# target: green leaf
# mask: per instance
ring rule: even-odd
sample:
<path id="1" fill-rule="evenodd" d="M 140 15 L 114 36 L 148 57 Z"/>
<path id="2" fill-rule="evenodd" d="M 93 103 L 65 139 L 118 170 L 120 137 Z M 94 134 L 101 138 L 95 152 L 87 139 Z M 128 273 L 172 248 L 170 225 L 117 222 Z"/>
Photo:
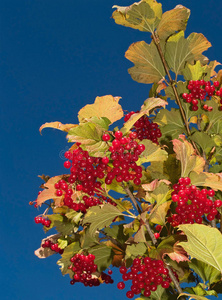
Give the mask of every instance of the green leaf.
<path id="1" fill-rule="evenodd" d="M 144 140 L 139 144 L 143 144 L 145 146 L 145 150 L 143 152 L 140 156 L 138 162 L 137 160 L 137 165 L 140 165 L 146 162 L 159 161 L 164 161 L 167 159 L 168 155 L 166 151 L 162 149 L 161 148 L 159 145 L 157 145 L 151 141 L 149 140 Z"/>
<path id="2" fill-rule="evenodd" d="M 158 113 L 155 118 L 155 122 L 160 126 L 162 137 L 168 137 L 171 141 L 171 139 L 178 138 L 179 135 L 185 132 L 185 129 L 183 121 L 181 117 L 181 115 L 178 109 L 173 108 L 172 107 L 170 111 L 166 109 L 161 109 Z"/>
<path id="3" fill-rule="evenodd" d="M 161 40 L 166 40 L 169 36 L 173 34 L 177 31 L 185 30 L 186 28 L 187 22 L 190 15 L 190 10 L 185 7 L 181 5 L 177 5 L 173 10 L 167 11 L 163 14 L 160 22 L 157 28 L 157 33 L 158 35 Z"/>
<path id="4" fill-rule="evenodd" d="M 126 253 L 127 257 L 137 257 L 139 254 L 139 256 L 143 256 L 147 250 L 147 248 L 145 244 L 143 243 L 136 243 L 138 244 L 127 245 L 126 249 Z"/>
<path id="5" fill-rule="evenodd" d="M 159 23 L 162 15 L 162 5 L 154 0 L 143 0 L 141 1 L 133 4 L 127 7 L 123 7 L 115 5 L 114 4 L 113 8 L 117 8 L 117 10 L 113 12 L 112 16 L 117 24 L 121 25 L 142 31 L 152 32 L 152 34 Z"/>
<path id="6" fill-rule="evenodd" d="M 121 105 L 119 104 L 118 103 L 121 97 L 114 97 L 111 95 L 107 95 L 100 97 L 96 97 L 95 101 L 93 104 L 89 104 L 83 107 L 78 113 L 78 118 L 80 123 L 87 122 L 93 117 L 100 119 L 105 117 L 108 121 L 105 121 L 108 124 L 105 126 L 109 125 L 108 122 L 109 121 L 113 123 L 123 117 L 123 111 Z M 100 122 L 104 122 L 104 120 L 103 121 Z M 103 124 L 102 127 L 104 126 Z"/>
<path id="7" fill-rule="evenodd" d="M 173 142 L 174 148 L 173 148 L 176 154 L 176 158 L 181 161 L 181 177 L 187 177 L 191 171 L 200 172 L 202 172 L 205 165 L 205 162 L 203 158 L 197 155 L 196 154 L 193 147 L 189 142 L 185 140 L 183 141 L 175 139 L 171 142 Z"/>
<path id="8" fill-rule="evenodd" d="M 99 233 L 96 233 L 93 237 L 92 235 L 89 231 L 89 228 L 86 228 L 82 233 L 80 240 L 81 248 L 84 249 L 89 249 L 87 248 L 97 245 L 95 244 L 99 244 L 99 239 L 98 241 L 99 235 Z"/>
<path id="9" fill-rule="evenodd" d="M 207 66 L 202 66 L 200 61 L 198 59 L 194 65 L 187 63 L 185 67 L 182 72 L 183 75 L 185 80 L 189 81 L 190 80 L 198 80 L 202 78 L 207 68 Z"/>
<path id="10" fill-rule="evenodd" d="M 61 249 L 65 249 L 68 245 L 68 240 L 65 238 L 59 238 L 58 241 L 58 247 Z"/>
<path id="11" fill-rule="evenodd" d="M 133 114 L 127 122 L 126 122 L 121 130 L 121 131 L 124 134 L 128 133 L 129 131 L 133 126 L 136 122 L 138 120 L 144 115 L 148 115 L 149 116 L 153 109 L 161 107 L 163 107 L 168 104 L 167 103 L 166 101 L 160 98 L 149 98 L 145 100 L 143 105 L 141 106 L 141 110 L 137 113 Z"/>
<path id="12" fill-rule="evenodd" d="M 112 227 L 106 227 L 103 231 L 109 236 L 115 239 L 121 243 L 125 243 L 125 242 L 129 237 L 129 235 L 125 235 L 124 233 L 124 229 L 123 224 L 119 224 L 121 225 L 112 225 Z"/>
<path id="13" fill-rule="evenodd" d="M 109 146 L 106 142 L 102 140 L 102 136 L 104 131 L 104 129 L 98 125 L 94 123 L 86 122 L 88 123 L 83 123 L 76 127 L 71 129 L 67 137 L 68 137 L 70 142 L 77 142 L 81 143 L 81 148 L 89 152 L 91 156 L 95 156 L 97 157 L 104 156 L 104 152 L 108 150 Z"/>
<path id="14" fill-rule="evenodd" d="M 89 223 L 90 223 L 90 229 L 89 227 L 90 234 L 95 235 L 97 230 L 105 227 L 110 225 L 115 217 L 124 215 L 117 209 L 117 208 L 110 204 L 104 204 L 102 207 L 98 206 L 96 206 L 89 208 L 83 220 L 83 225 Z"/>
<path id="15" fill-rule="evenodd" d="M 86 119 L 83 121 L 93 123 L 97 125 L 98 125 L 105 130 L 108 130 L 109 126 L 111 123 L 111 122 L 108 118 L 104 117 L 99 118 L 95 116 L 93 117 L 92 117 L 87 120 Z"/>
<path id="16" fill-rule="evenodd" d="M 199 283 L 196 287 L 189 288 L 185 288 L 184 291 L 189 292 L 191 294 L 195 293 L 196 295 L 201 296 L 214 296 L 218 297 L 217 292 L 214 290 L 205 290 L 205 287 L 203 283 Z"/>
<path id="17" fill-rule="evenodd" d="M 101 244 L 89 249 L 88 252 L 96 256 L 95 257 L 94 263 L 97 265 L 97 268 L 99 272 L 103 271 L 108 267 L 109 267 L 112 262 L 112 248 L 107 246 L 105 243 L 101 243 Z"/>
<path id="18" fill-rule="evenodd" d="M 214 141 L 207 133 L 203 132 L 196 131 L 193 135 L 192 133 L 191 139 L 200 146 L 203 152 L 208 153 L 215 145 Z"/>
<path id="19" fill-rule="evenodd" d="M 160 205 L 164 203 L 170 199 L 171 197 L 171 192 L 169 186 L 167 185 L 163 182 L 161 182 L 159 186 L 149 195 L 156 201 L 157 205 Z"/>
<path id="20" fill-rule="evenodd" d="M 219 102 L 219 98 L 215 96 L 211 98 L 213 99 L 207 101 L 207 105 L 213 107 L 213 110 L 210 112 L 204 112 L 205 115 L 208 116 L 209 120 L 209 123 L 207 131 L 210 133 L 215 133 L 211 131 L 211 127 L 215 128 L 212 126 L 217 124 L 218 121 L 220 124 L 221 120 L 221 110 L 220 112 L 218 104 Z"/>
<path id="21" fill-rule="evenodd" d="M 81 219 L 81 218 L 83 215 L 83 213 L 81 212 L 77 212 L 72 209 L 70 209 L 65 215 L 66 217 L 72 221 L 74 222 L 72 223 L 78 224 Z"/>
<path id="22" fill-rule="evenodd" d="M 132 44 L 126 52 L 125 57 L 129 60 L 134 63 L 135 66 L 131 67 L 128 71 L 132 78 L 134 80 L 138 82 L 147 84 L 149 83 L 158 82 L 162 79 L 164 79 L 166 73 L 156 47 L 154 43 L 148 44 L 144 41 L 140 41 Z"/>
<path id="23" fill-rule="evenodd" d="M 47 216 L 50 221 L 51 219 L 51 223 L 52 221 L 50 228 L 54 227 L 55 226 L 57 231 L 64 235 L 69 235 L 77 231 L 78 229 L 78 227 L 75 223 L 71 222 L 62 216 L 63 215 L 57 214 L 52 214 L 54 215 L 49 215 Z"/>
<path id="24" fill-rule="evenodd" d="M 152 211 L 151 212 L 149 219 L 149 221 L 155 224 L 164 225 L 165 225 L 166 221 L 165 219 L 168 211 L 170 207 L 172 201 L 168 201 L 160 205 L 156 205 Z"/>
<path id="25" fill-rule="evenodd" d="M 61 258 L 58 260 L 57 264 L 61 267 L 61 271 L 63 275 L 67 274 L 68 272 L 68 267 L 71 265 L 70 258 L 81 249 L 79 243 L 80 242 L 74 242 L 65 248 Z"/>
<path id="26" fill-rule="evenodd" d="M 187 224 L 185 225 L 179 225 L 179 230 L 182 230 L 185 234 L 187 236 L 188 242 L 181 242 L 180 244 L 190 256 L 206 263 L 212 266 L 221 272 L 222 272 L 222 236 L 218 229 L 209 227 L 205 225 L 199 224 Z"/>
<path id="27" fill-rule="evenodd" d="M 193 269 L 194 272 L 201 277 L 205 285 L 209 280 L 209 283 L 210 285 L 215 282 L 219 281 L 221 279 L 221 275 L 220 272 L 213 267 L 211 266 L 207 263 L 205 263 L 196 259 L 192 259 L 189 263 L 190 268 Z"/>
<path id="28" fill-rule="evenodd" d="M 185 66 L 186 61 L 187 62 L 192 64 L 195 60 L 200 60 L 202 57 L 202 52 L 207 50 L 211 45 L 209 41 L 201 34 L 195 33 L 191 33 L 187 39 L 184 38 L 184 31 L 180 31 L 180 32 L 172 36 L 167 40 L 165 57 L 168 64 L 171 70 L 175 72 L 176 76 L 182 73 Z"/>

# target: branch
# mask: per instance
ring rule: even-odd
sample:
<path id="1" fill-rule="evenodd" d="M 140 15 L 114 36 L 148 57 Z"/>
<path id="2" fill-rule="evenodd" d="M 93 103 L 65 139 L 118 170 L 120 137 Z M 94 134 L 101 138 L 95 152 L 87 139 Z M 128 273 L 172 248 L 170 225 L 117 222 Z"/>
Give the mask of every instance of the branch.
<path id="1" fill-rule="evenodd" d="M 145 226 L 150 237 L 154 245 L 157 246 L 157 242 L 158 244 L 157 240 L 154 235 L 149 224 L 149 221 L 147 220 L 146 219 Z"/>
<path id="2" fill-rule="evenodd" d="M 175 86 L 175 82 L 172 78 L 163 53 L 161 48 L 159 38 L 156 33 L 153 33 L 152 37 L 154 42 L 156 46 L 162 62 L 167 75 L 169 79 L 170 85 L 172 87 L 175 97 L 177 103 L 179 107 L 181 115 L 185 125 L 188 135 L 191 136 L 191 134 L 188 121 L 187 121 L 185 113 L 180 100 L 177 90 Z M 191 140 L 191 142 L 196 151 L 199 156 L 201 156 L 196 144 L 195 143 L 195 142 Z"/>
<path id="3" fill-rule="evenodd" d="M 140 214 L 142 213 L 141 209 L 138 204 L 135 198 L 131 192 L 128 186 L 125 186 L 123 183 L 122 186 L 126 193 L 129 197 L 133 203 L 135 207 L 139 213 Z"/>
<path id="4" fill-rule="evenodd" d="M 180 286 L 178 281 L 177 280 L 177 279 L 174 274 L 170 267 L 167 265 L 166 267 L 168 270 L 169 271 L 169 275 L 177 290 L 179 294 L 183 293 L 183 292 Z M 186 298 L 182 296 L 179 298 L 182 300 L 186 300 Z"/>

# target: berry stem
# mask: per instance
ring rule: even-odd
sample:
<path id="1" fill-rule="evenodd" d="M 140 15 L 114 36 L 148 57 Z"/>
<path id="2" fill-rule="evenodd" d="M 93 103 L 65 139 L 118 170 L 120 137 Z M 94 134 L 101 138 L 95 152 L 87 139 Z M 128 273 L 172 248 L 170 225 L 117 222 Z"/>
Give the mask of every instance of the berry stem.
<path id="1" fill-rule="evenodd" d="M 176 82 L 173 80 L 170 74 L 169 69 L 166 62 L 164 55 L 161 48 L 159 38 L 155 32 L 154 32 L 152 36 L 152 38 L 156 46 L 161 59 L 165 70 L 169 79 L 170 86 L 172 87 L 175 97 L 177 103 L 179 107 L 181 115 L 185 125 L 188 136 L 191 136 L 191 134 L 188 121 L 187 121 L 183 107 L 182 107 L 180 99 L 176 88 L 175 85 Z M 196 144 L 195 143 L 195 142 L 191 140 L 191 142 L 196 151 L 199 156 L 201 156 Z"/>
<path id="2" fill-rule="evenodd" d="M 179 284 L 179 283 L 173 273 L 173 272 L 169 266 L 167 264 L 166 268 L 168 269 L 169 273 L 169 275 L 177 290 L 179 294 L 183 293 L 183 292 Z M 186 298 L 182 296 L 179 298 L 182 300 L 186 300 Z"/>
<path id="3" fill-rule="evenodd" d="M 154 233 L 153 233 L 149 224 L 149 221 L 147 220 L 146 219 L 145 226 L 150 237 L 154 245 L 157 246 L 157 242 L 158 244 L 156 237 L 154 235 Z"/>

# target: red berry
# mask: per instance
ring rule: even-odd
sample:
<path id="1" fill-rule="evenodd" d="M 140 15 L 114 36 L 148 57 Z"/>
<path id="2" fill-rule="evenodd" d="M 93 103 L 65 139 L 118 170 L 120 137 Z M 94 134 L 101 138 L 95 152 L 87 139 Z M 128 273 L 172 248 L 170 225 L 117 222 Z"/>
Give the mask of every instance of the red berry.
<path id="1" fill-rule="evenodd" d="M 65 161 L 64 163 L 64 167 L 68 169 L 69 168 L 71 167 L 71 162 L 69 161 Z"/>
<path id="2" fill-rule="evenodd" d="M 157 239 L 161 236 L 160 235 L 159 233 L 154 233 L 155 238 Z"/>
<path id="3" fill-rule="evenodd" d="M 110 139 L 110 135 L 108 134 L 103 134 L 102 138 L 104 142 L 105 141 L 109 141 Z"/>
<path id="4" fill-rule="evenodd" d="M 123 134 L 121 131 L 116 131 L 114 135 L 115 135 L 115 138 L 119 140 L 120 139 L 122 138 Z"/>
<path id="5" fill-rule="evenodd" d="M 125 288 L 125 283 L 124 282 L 120 282 L 117 284 L 117 288 L 121 290 Z"/>

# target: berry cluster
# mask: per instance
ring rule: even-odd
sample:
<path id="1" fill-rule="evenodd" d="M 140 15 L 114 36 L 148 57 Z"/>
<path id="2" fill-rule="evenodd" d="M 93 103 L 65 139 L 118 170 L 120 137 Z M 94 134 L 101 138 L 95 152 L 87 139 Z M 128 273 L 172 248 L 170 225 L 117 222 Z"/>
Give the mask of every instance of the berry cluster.
<path id="1" fill-rule="evenodd" d="M 158 137 L 159 139 L 162 135 L 157 123 L 154 123 L 145 115 L 136 121 L 132 129 L 131 130 L 136 133 L 137 133 L 137 137 L 139 140 L 148 139 L 157 144 L 158 144 Z M 128 121 L 131 116 L 136 113 L 132 111 L 125 116 L 124 119 L 125 122 Z"/>
<path id="2" fill-rule="evenodd" d="M 69 267 L 74 273 L 73 279 L 69 283 L 73 285 L 77 282 L 83 283 L 85 287 L 86 286 L 92 287 L 93 286 L 99 286 L 100 282 L 97 276 L 93 275 L 97 270 L 97 266 L 94 262 L 95 257 L 93 254 L 83 255 L 85 254 L 80 254 L 76 253 L 71 259 L 70 258 L 71 264 Z M 113 280 L 111 278 L 111 276 L 106 274 L 102 272 L 101 274 L 101 278 L 106 284 L 111 283 L 113 283 Z"/>
<path id="3" fill-rule="evenodd" d="M 42 245 L 43 248 L 50 248 L 51 250 L 56 252 L 60 254 L 64 254 L 63 253 L 64 250 L 58 247 L 58 243 L 53 243 L 52 241 L 48 240 L 46 240 Z"/>
<path id="4" fill-rule="evenodd" d="M 135 258 L 129 272 L 127 274 L 127 269 L 125 266 L 121 266 L 119 270 L 122 275 L 123 282 L 119 282 L 117 285 L 118 289 L 124 289 L 125 285 L 124 281 L 132 280 L 131 290 L 126 293 L 127 298 L 133 298 L 134 296 L 142 293 L 145 297 L 149 297 L 152 291 L 156 291 L 158 285 L 160 285 L 164 288 L 169 288 L 171 282 L 171 278 L 170 278 L 168 269 L 165 268 L 162 260 L 151 259 L 152 258 L 148 257 L 143 258 Z M 173 274 L 178 278 L 177 274 L 175 273 Z"/>
<path id="5" fill-rule="evenodd" d="M 141 181 L 140 179 L 142 176 L 142 167 L 137 165 L 136 162 L 139 158 L 139 155 L 145 150 L 145 146 L 143 144 L 139 144 L 134 140 L 137 138 L 137 134 L 135 132 L 131 132 L 128 137 L 123 137 L 122 132 L 118 131 L 115 134 L 115 138 L 112 142 L 112 145 L 108 148 L 111 153 L 110 159 L 111 159 L 113 167 L 109 167 L 107 170 L 107 175 L 105 179 L 105 183 L 109 185 L 115 178 L 117 182 L 123 182 L 123 181 L 127 182 L 131 180 L 133 181 L 135 185 L 140 185 Z M 107 160 L 108 162 L 108 157 Z"/>
<path id="6" fill-rule="evenodd" d="M 83 151 L 77 143 L 78 148 L 72 151 L 74 152 L 68 151 L 65 153 L 65 157 L 70 160 L 64 162 L 64 167 L 70 169 L 71 174 L 68 179 L 68 182 L 75 185 L 77 191 L 81 191 L 91 196 L 93 196 L 97 192 L 99 188 L 100 190 L 101 184 L 97 179 L 97 178 L 101 179 L 105 177 L 105 172 L 107 165 L 103 163 L 102 158 L 96 157 L 91 157 L 87 151 Z M 57 186 L 62 189 L 57 190 L 57 195 L 60 196 L 69 188 L 66 182 L 64 182 L 64 186 Z"/>
<path id="7" fill-rule="evenodd" d="M 55 182 L 56 194 L 57 196 L 61 196 L 64 195 L 64 197 L 63 201 L 66 206 L 76 211 L 77 212 L 81 211 L 82 213 L 86 213 L 86 210 L 90 207 L 102 204 L 102 203 L 106 202 L 116 206 L 116 203 L 111 200 L 110 198 L 100 195 L 97 196 L 99 197 L 89 196 L 85 195 L 81 197 L 81 200 L 73 199 L 72 197 L 73 193 L 72 184 L 69 183 L 62 179 L 61 180 L 56 183 Z"/>
<path id="8" fill-rule="evenodd" d="M 51 224 L 51 220 L 48 220 L 40 216 L 38 216 L 34 218 L 34 220 L 36 224 L 40 224 L 40 223 L 48 228 L 48 226 L 49 228 Z"/>
<path id="9" fill-rule="evenodd" d="M 205 101 L 203 100 L 210 100 L 211 96 L 216 95 L 216 96 L 220 96 L 220 103 L 222 106 L 222 88 L 218 89 L 220 85 L 218 81 L 214 81 L 212 85 L 210 81 L 199 80 L 193 81 L 195 80 L 190 80 L 188 84 L 188 88 L 190 92 L 191 93 L 184 93 L 183 92 L 182 97 L 185 101 L 186 102 L 191 104 L 191 110 L 196 111 L 198 110 L 198 107 L 199 99 L 203 104 L 203 109 L 207 111 L 212 111 L 213 108 L 203 103 Z"/>
<path id="10" fill-rule="evenodd" d="M 222 201 L 218 199 L 214 201 L 213 197 L 215 194 L 214 190 L 210 189 L 209 190 L 205 189 L 200 190 L 195 186 L 191 184 L 190 178 L 186 177 L 187 178 L 180 178 L 178 183 L 173 185 L 172 199 L 177 205 L 175 211 L 176 213 L 169 217 L 168 218 L 168 222 L 174 227 L 180 224 L 192 224 L 195 222 L 201 224 L 205 215 L 210 222 L 216 218 L 220 218 L 220 215 L 217 209 L 222 206 Z"/>

